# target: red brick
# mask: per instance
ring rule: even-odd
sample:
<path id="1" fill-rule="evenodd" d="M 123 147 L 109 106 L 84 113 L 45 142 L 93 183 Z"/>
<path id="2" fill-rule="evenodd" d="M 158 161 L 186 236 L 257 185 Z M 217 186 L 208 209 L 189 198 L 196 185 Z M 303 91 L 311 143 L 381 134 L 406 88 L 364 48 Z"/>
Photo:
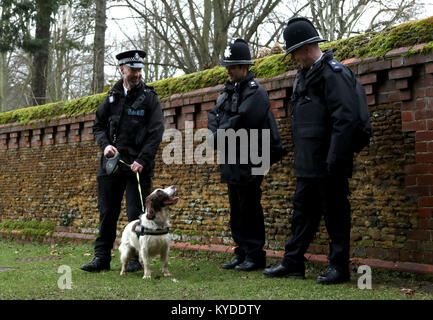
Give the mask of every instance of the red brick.
<path id="1" fill-rule="evenodd" d="M 201 110 L 211 110 L 215 105 L 215 101 L 209 101 L 211 102 L 202 103 L 201 106 Z"/>
<path id="2" fill-rule="evenodd" d="M 421 197 L 418 199 L 418 203 L 420 207 L 433 207 L 433 196 L 423 196 L 425 197 Z"/>
<path id="3" fill-rule="evenodd" d="M 433 139 L 433 132 L 431 131 L 417 131 L 415 135 L 415 140 L 418 141 L 432 141 Z"/>
<path id="4" fill-rule="evenodd" d="M 385 55 L 386 58 L 390 57 L 401 56 L 409 52 L 410 48 L 411 47 L 403 47 L 395 49 L 388 51 Z"/>
<path id="5" fill-rule="evenodd" d="M 399 57 L 397 58 L 392 60 L 392 68 L 397 68 L 403 66 L 405 64 L 405 60 L 404 57 Z"/>
<path id="6" fill-rule="evenodd" d="M 284 89 L 280 89 L 282 90 L 271 91 L 269 94 L 269 98 L 270 100 L 274 100 L 281 99 L 286 97 L 286 90 Z"/>
<path id="7" fill-rule="evenodd" d="M 408 234 L 408 239 L 415 240 L 422 240 L 420 241 L 426 240 L 430 241 L 430 232 L 425 230 L 416 230 L 414 231 L 410 231 Z"/>
<path id="8" fill-rule="evenodd" d="M 408 174 L 418 174 L 433 173 L 433 165 L 425 164 L 414 164 L 412 165 L 406 165 L 404 169 L 405 173 Z"/>
<path id="9" fill-rule="evenodd" d="M 426 152 L 433 152 L 433 142 L 428 142 L 427 144 L 427 148 Z"/>
<path id="10" fill-rule="evenodd" d="M 413 73 L 413 68 L 411 67 L 408 67 L 404 68 L 400 68 L 391 70 L 388 72 L 389 78 L 390 80 L 395 79 L 407 78 L 412 77 Z"/>
<path id="11" fill-rule="evenodd" d="M 191 97 L 190 100 L 190 104 L 194 104 L 203 102 L 203 96 L 193 96 L 195 97 Z"/>
<path id="12" fill-rule="evenodd" d="M 417 185 L 433 185 L 433 175 L 418 175 L 416 181 Z"/>
<path id="13" fill-rule="evenodd" d="M 357 58 L 349 58 L 351 59 L 346 59 L 340 62 L 343 64 L 347 66 L 351 65 L 352 64 L 358 64 L 363 61 L 362 60 Z"/>
<path id="14" fill-rule="evenodd" d="M 422 229 L 426 230 L 427 229 L 433 229 L 433 219 L 429 218 L 421 218 L 423 219 L 419 219 L 418 224 L 419 222 L 419 228 Z"/>
<path id="15" fill-rule="evenodd" d="M 427 120 L 427 130 L 433 130 L 433 120 Z"/>
<path id="16" fill-rule="evenodd" d="M 377 74 L 375 73 L 371 73 L 367 74 L 360 76 L 358 80 L 362 85 L 366 84 L 375 83 L 377 82 Z"/>
<path id="17" fill-rule="evenodd" d="M 428 119 L 433 119 L 433 110 L 427 110 L 423 109 L 425 110 L 416 110 L 415 113 L 415 120 Z"/>
<path id="18" fill-rule="evenodd" d="M 372 94 L 374 93 L 373 90 L 373 85 L 369 84 L 365 84 L 367 85 L 364 85 L 364 87 L 366 95 Z"/>
<path id="19" fill-rule="evenodd" d="M 367 95 L 367 101 L 368 105 L 374 105 L 376 104 L 376 100 L 374 95 Z"/>
<path id="20" fill-rule="evenodd" d="M 431 195 L 431 188 L 427 186 L 407 186 L 405 192 L 406 195 L 412 195 L 423 196 L 427 196 Z"/>
<path id="21" fill-rule="evenodd" d="M 402 111 L 402 116 L 401 114 L 402 121 L 410 121 L 414 120 L 413 117 L 413 112 L 411 111 Z"/>
<path id="22" fill-rule="evenodd" d="M 420 153 L 415 155 L 416 162 L 429 162 L 429 163 L 433 162 L 433 153 Z"/>
<path id="23" fill-rule="evenodd" d="M 185 106 L 182 106 L 181 111 L 182 114 L 189 113 L 194 113 L 195 111 L 195 105 L 189 105 Z"/>
<path id="24" fill-rule="evenodd" d="M 395 85 L 396 89 L 407 89 L 409 85 L 408 84 L 408 79 L 398 79 L 400 80 L 396 80 Z"/>
<path id="25" fill-rule="evenodd" d="M 402 123 L 402 131 L 415 131 L 426 130 L 426 121 L 422 120 L 418 120 L 420 121 L 407 121 Z"/>
<path id="26" fill-rule="evenodd" d="M 418 217 L 421 218 L 429 218 L 433 217 L 433 209 L 429 208 L 419 208 L 418 211 Z"/>
<path id="27" fill-rule="evenodd" d="M 425 65 L 425 72 L 429 74 L 432 74 L 433 72 L 433 63 L 429 63 Z"/>
<path id="28" fill-rule="evenodd" d="M 427 152 L 427 142 L 416 142 L 415 147 L 415 151 L 418 152 Z"/>
<path id="29" fill-rule="evenodd" d="M 170 103 L 170 106 L 173 107 L 178 107 L 183 105 L 183 100 L 181 99 L 175 99 L 176 100 L 172 100 Z"/>
<path id="30" fill-rule="evenodd" d="M 272 100 L 270 103 L 270 108 L 272 109 L 276 109 L 283 108 L 284 106 L 284 101 L 282 100 Z"/>
<path id="31" fill-rule="evenodd" d="M 405 185 L 408 186 L 413 186 L 417 185 L 417 176 L 415 175 L 410 175 L 405 177 Z"/>
<path id="32" fill-rule="evenodd" d="M 369 72 L 382 70 L 391 68 L 391 60 L 382 60 L 374 62 L 368 64 L 368 70 Z"/>

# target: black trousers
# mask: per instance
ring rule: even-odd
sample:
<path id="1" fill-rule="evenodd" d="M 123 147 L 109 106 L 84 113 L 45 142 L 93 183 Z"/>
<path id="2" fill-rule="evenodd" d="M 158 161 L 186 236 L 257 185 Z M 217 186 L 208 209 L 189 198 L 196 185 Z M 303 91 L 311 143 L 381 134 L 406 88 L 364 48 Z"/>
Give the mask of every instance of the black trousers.
<path id="1" fill-rule="evenodd" d="M 297 185 L 293 201 L 293 208 L 294 210 L 291 222 L 291 238 L 286 242 L 284 257 L 282 263 L 283 265 L 294 264 L 303 264 L 305 260 L 304 255 L 314 237 L 319 225 L 322 214 L 323 215 L 330 240 L 328 257 L 331 266 L 344 268 L 348 266 L 349 262 L 351 217 L 350 208 L 350 204 L 348 199 L 349 191 L 348 179 L 342 176 L 317 179 L 298 178 Z"/>
<path id="2" fill-rule="evenodd" d="M 109 176 L 107 175 L 100 175 L 97 177 L 98 185 L 98 204 L 100 216 L 99 234 L 95 242 L 95 256 L 107 260 L 111 260 L 111 251 L 116 238 L 117 224 L 121 209 L 121 205 L 124 194 L 126 190 L 126 208 L 128 221 L 136 220 L 142 212 L 142 207 L 138 189 L 138 184 L 136 176 L 132 171 L 119 171 Z M 140 183 L 144 204 L 146 197 L 150 194 L 151 188 L 151 178 L 140 175 Z"/>
<path id="3" fill-rule="evenodd" d="M 242 185 L 228 184 L 228 193 L 230 205 L 230 222 L 231 232 L 234 242 L 238 245 L 235 249 L 235 254 L 242 259 L 254 262 L 263 262 L 266 258 L 266 253 L 263 249 L 265 242 L 265 232 L 263 210 L 261 204 L 261 181 L 258 183 L 253 183 L 249 185 Z"/>

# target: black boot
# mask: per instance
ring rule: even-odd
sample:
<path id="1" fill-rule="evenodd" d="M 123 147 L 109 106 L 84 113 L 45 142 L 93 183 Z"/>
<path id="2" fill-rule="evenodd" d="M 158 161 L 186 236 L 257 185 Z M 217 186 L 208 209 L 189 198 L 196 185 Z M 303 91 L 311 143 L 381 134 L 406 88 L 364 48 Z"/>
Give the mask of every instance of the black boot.
<path id="1" fill-rule="evenodd" d="M 133 257 L 129 262 L 126 269 L 126 272 L 135 272 L 141 270 L 143 270 L 143 268 L 139 261 L 139 258 L 137 257 Z"/>
<path id="2" fill-rule="evenodd" d="M 100 257 L 95 257 L 92 262 L 91 262 L 87 264 L 83 264 L 81 267 L 82 270 L 90 272 L 99 272 L 105 270 L 110 270 L 110 261 L 106 259 L 98 258 Z"/>
<path id="3" fill-rule="evenodd" d="M 266 268 L 263 273 L 265 276 L 274 278 L 277 277 L 282 277 L 296 279 L 305 279 L 305 267 L 303 264 L 298 266 L 298 265 L 291 264 L 286 266 L 286 265 L 281 264 L 275 267 Z"/>
<path id="4" fill-rule="evenodd" d="M 317 277 L 317 283 L 324 284 L 336 284 L 340 283 L 349 282 L 350 280 L 350 272 L 348 267 L 339 267 L 329 266 L 327 270 L 322 274 Z"/>
<path id="5" fill-rule="evenodd" d="M 254 261 L 246 260 L 242 263 L 237 265 L 235 268 L 236 271 L 252 271 L 266 267 L 266 260 L 264 260 Z"/>
<path id="6" fill-rule="evenodd" d="M 238 256 L 236 256 L 232 261 L 225 263 L 221 266 L 224 269 L 233 269 L 238 265 L 244 262 L 244 258 L 242 258 Z"/>

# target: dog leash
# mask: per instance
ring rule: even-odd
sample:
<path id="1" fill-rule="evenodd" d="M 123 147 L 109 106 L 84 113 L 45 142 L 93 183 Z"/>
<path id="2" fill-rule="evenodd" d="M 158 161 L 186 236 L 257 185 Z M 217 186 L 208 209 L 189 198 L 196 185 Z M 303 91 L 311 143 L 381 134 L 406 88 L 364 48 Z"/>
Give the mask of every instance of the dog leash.
<path id="1" fill-rule="evenodd" d="M 144 214 L 145 210 L 142 194 L 140 181 L 139 177 L 139 173 L 137 170 L 136 175 L 138 184 L 138 188 L 141 202 L 142 207 L 142 211 Z M 128 164 L 121 159 L 119 159 L 119 163 L 120 162 L 129 167 L 132 167 L 130 166 L 132 165 Z"/>

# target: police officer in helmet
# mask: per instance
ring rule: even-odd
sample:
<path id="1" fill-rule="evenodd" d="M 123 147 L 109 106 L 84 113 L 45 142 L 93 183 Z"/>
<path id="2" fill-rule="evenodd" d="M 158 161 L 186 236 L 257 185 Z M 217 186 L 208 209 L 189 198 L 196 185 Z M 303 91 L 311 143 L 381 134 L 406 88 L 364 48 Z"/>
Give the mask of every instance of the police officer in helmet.
<path id="1" fill-rule="evenodd" d="M 264 218 L 261 203 L 261 184 L 264 176 L 251 173 L 253 165 L 250 158 L 246 163 L 241 163 L 239 151 L 241 146 L 239 138 L 236 142 L 236 161 L 232 164 L 228 163 L 228 151 L 223 164 L 220 164 L 221 182 L 228 184 L 228 194 L 230 206 L 230 224 L 232 237 L 237 246 L 235 250 L 235 259 L 222 265 L 222 269 L 234 269 L 238 271 L 250 271 L 265 267 L 266 261 L 266 255 L 263 249 L 265 242 L 265 235 Z M 226 67 L 228 80 L 214 107 L 208 114 L 208 127 L 213 134 L 215 144 L 217 144 L 218 129 L 232 129 L 236 132 L 241 129 L 247 130 L 248 136 L 251 129 L 262 129 L 269 128 L 269 122 L 276 131 L 277 139 L 280 139 L 272 113 L 269 108 L 270 104 L 267 92 L 254 78 L 254 74 L 249 70 L 249 66 L 253 65 L 248 45 L 243 39 L 237 39 L 227 45 L 221 65 Z M 217 148 L 223 148 L 219 144 Z M 252 143 L 259 143 L 257 140 Z"/>
<path id="2" fill-rule="evenodd" d="M 291 221 L 291 238 L 286 242 L 284 257 L 280 265 L 263 270 L 266 276 L 273 277 L 305 278 L 304 256 L 318 228 L 322 214 L 323 215 L 330 240 L 328 257 L 330 264 L 326 272 L 317 278 L 317 282 L 323 284 L 332 284 L 350 281 L 349 260 L 351 212 L 350 211 L 348 178 L 352 176 L 353 158 L 352 139 L 354 124 L 357 119 L 355 85 L 356 79 L 349 69 L 334 59 L 331 51 L 322 52 L 318 45 L 323 40 L 309 19 L 297 17 L 290 20 L 284 32 L 287 53 L 299 66 L 290 103 L 292 137 L 294 145 L 294 173 L 297 180 L 297 185 L 293 200 L 293 213 Z"/>
<path id="3" fill-rule="evenodd" d="M 123 196 L 126 190 L 126 208 L 128 220 L 132 221 L 137 219 L 142 212 L 142 208 L 136 174 L 139 173 L 139 177 L 143 200 L 150 192 L 154 166 L 154 159 L 161 141 L 164 129 L 162 110 L 158 97 L 153 88 L 146 85 L 142 80 L 143 59 L 147 53 L 140 50 L 132 50 L 116 54 L 122 77 L 109 91 L 107 97 L 97 109 L 93 129 L 94 135 L 102 153 L 97 175 L 98 187 L 98 206 L 100 215 L 99 234 L 95 242 L 95 257 L 92 262 L 82 265 L 81 269 L 90 272 L 97 272 L 110 269 L 111 251 L 116 237 L 117 223 L 120 213 Z M 142 268 L 136 256 L 127 266 L 128 272 L 136 271 Z"/>

